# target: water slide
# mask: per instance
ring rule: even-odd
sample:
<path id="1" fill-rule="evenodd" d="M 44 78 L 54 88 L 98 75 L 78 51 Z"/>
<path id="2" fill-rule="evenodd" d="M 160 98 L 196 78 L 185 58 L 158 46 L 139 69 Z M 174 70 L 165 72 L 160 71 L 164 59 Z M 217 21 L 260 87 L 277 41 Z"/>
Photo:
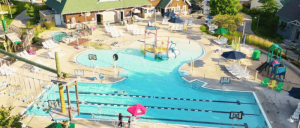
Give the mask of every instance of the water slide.
<path id="1" fill-rule="evenodd" d="M 263 72 L 263 68 L 264 69 L 268 66 L 268 62 L 267 61 L 265 62 L 256 69 L 258 72 L 259 70 L 259 74 L 262 70 Z"/>
<path id="2" fill-rule="evenodd" d="M 179 49 L 176 47 L 176 43 L 175 43 L 172 41 L 170 41 L 168 53 L 168 57 L 169 59 L 172 58 L 176 58 L 180 53 Z"/>

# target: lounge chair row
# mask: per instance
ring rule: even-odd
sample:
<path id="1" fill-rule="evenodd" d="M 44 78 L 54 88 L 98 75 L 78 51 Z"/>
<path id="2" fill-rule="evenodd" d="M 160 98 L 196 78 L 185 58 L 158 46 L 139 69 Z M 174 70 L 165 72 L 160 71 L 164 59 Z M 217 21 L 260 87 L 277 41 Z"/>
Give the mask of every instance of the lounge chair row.
<path id="1" fill-rule="evenodd" d="M 43 48 L 48 49 L 54 48 L 55 47 L 59 45 L 56 43 L 51 39 L 47 40 L 43 42 L 42 41 Z"/>
<path id="2" fill-rule="evenodd" d="M 106 32 L 109 33 L 114 31 L 118 31 L 117 30 L 116 26 L 112 26 L 108 27 L 105 27 Z"/>
<path id="3" fill-rule="evenodd" d="M 78 40 L 77 39 L 73 37 L 68 37 L 70 38 L 63 38 L 62 41 L 63 42 L 67 44 L 71 42 Z"/>
<path id="4" fill-rule="evenodd" d="M 170 27 L 170 29 L 168 30 L 181 31 L 184 29 L 184 25 L 175 24 L 171 24 Z"/>
<path id="5" fill-rule="evenodd" d="M 124 35 L 123 31 L 121 30 L 118 31 L 117 29 L 116 31 L 112 31 L 111 33 L 111 37 L 123 37 Z"/>
<path id="6" fill-rule="evenodd" d="M 143 29 L 134 29 L 132 34 L 135 35 L 141 35 L 145 34 L 145 30 Z"/>
<path id="7" fill-rule="evenodd" d="M 138 26 L 134 24 L 132 25 L 127 24 L 127 31 L 132 31 L 139 28 L 138 27 Z"/>
<path id="8" fill-rule="evenodd" d="M 266 76 L 262 82 L 261 80 L 261 85 L 266 86 L 264 87 L 268 87 L 272 89 L 278 90 L 280 93 L 284 85 L 283 82 L 279 82 L 278 85 L 276 85 L 277 81 L 275 80 L 271 80 L 271 82 L 269 82 L 269 78 L 267 77 Z"/>
<path id="9" fill-rule="evenodd" d="M 14 74 L 18 69 L 17 68 L 13 68 L 8 66 L 5 64 L 3 64 L 0 68 L 0 75 L 5 76 L 9 76 Z"/>
<path id="10" fill-rule="evenodd" d="M 25 50 L 19 53 L 16 54 L 21 57 L 26 59 L 30 59 L 34 57 L 35 57 L 35 55 L 31 55 Z"/>
<path id="11" fill-rule="evenodd" d="M 235 63 L 231 65 L 227 65 L 225 66 L 228 71 L 233 75 L 237 77 L 239 79 L 244 79 L 242 78 L 246 79 L 249 79 L 250 75 L 249 76 L 250 71 L 248 70 L 247 70 L 240 65 L 238 64 L 240 63 L 236 62 Z"/>
<path id="12" fill-rule="evenodd" d="M 220 45 L 228 44 L 227 43 L 228 39 L 222 36 L 218 39 L 213 40 L 214 42 Z"/>
<path id="13" fill-rule="evenodd" d="M 48 57 L 46 58 L 51 59 L 55 59 L 55 53 L 56 52 L 52 51 L 47 53 L 48 55 Z M 59 52 L 58 55 L 60 57 L 64 56 L 66 54 L 62 52 Z"/>

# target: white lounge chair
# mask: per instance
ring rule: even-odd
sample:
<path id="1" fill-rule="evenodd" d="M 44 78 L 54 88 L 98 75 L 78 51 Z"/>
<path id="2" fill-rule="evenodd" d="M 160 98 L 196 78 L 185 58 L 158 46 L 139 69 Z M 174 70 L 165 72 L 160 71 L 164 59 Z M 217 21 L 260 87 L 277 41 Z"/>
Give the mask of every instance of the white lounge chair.
<path id="1" fill-rule="evenodd" d="M 51 39 L 47 41 L 50 42 L 51 45 L 56 46 L 60 46 Z"/>
<path id="2" fill-rule="evenodd" d="M 242 78 L 249 79 L 250 75 L 249 76 L 250 71 L 248 69 L 246 72 L 236 75 L 237 78 L 240 79 Z"/>
<path id="3" fill-rule="evenodd" d="M 119 30 L 119 34 L 122 38 L 124 35 L 124 34 L 122 30 Z"/>
<path id="4" fill-rule="evenodd" d="M 190 26 L 194 25 L 192 20 L 189 20 L 188 26 L 189 25 Z"/>
<path id="5" fill-rule="evenodd" d="M 2 82 L 2 84 L 0 86 L 0 90 L 8 86 L 8 85 L 7 81 L 6 81 Z"/>
<path id="6" fill-rule="evenodd" d="M 25 49 L 23 52 L 26 57 L 26 58 L 30 59 L 36 56 L 34 55 L 30 55 Z"/>
<path id="7" fill-rule="evenodd" d="M 120 37 L 119 32 L 116 30 L 112 31 L 115 33 L 116 37 Z"/>
<path id="8" fill-rule="evenodd" d="M 42 42 L 43 48 L 48 49 L 52 48 L 50 47 L 52 46 L 50 46 L 44 42 Z"/>
<path id="9" fill-rule="evenodd" d="M 57 47 L 48 41 L 45 41 L 45 44 L 49 46 L 51 48 Z"/>
<path id="10" fill-rule="evenodd" d="M 133 17 L 138 21 L 136 22 L 141 22 L 142 20 L 143 19 L 137 16 L 138 15 L 133 15 Z"/>
<path id="11" fill-rule="evenodd" d="M 229 68 L 233 68 L 237 66 L 238 66 L 238 62 L 233 63 L 235 64 L 230 65 L 226 65 L 224 66 L 228 69 Z"/>
<path id="12" fill-rule="evenodd" d="M 188 22 L 190 21 L 186 20 L 185 19 L 184 25 L 188 25 Z"/>

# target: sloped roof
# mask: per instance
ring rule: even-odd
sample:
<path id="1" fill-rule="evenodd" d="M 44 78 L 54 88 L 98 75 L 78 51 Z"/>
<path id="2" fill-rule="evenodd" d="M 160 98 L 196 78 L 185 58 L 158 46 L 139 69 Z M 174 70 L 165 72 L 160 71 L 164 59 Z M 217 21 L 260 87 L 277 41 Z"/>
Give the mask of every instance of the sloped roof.
<path id="1" fill-rule="evenodd" d="M 159 4 L 158 3 L 157 7 L 165 8 L 171 0 L 161 0 Z"/>
<path id="2" fill-rule="evenodd" d="M 60 0 L 61 2 L 56 1 L 58 0 L 47 0 L 46 3 L 46 5 L 52 8 L 57 11 L 57 12 L 62 14 L 71 13 L 85 12 L 94 11 L 111 9 L 120 8 L 133 7 L 140 6 L 151 5 L 151 3 L 147 0 L 123 0 L 109 1 L 96 3 L 100 0 Z"/>
<path id="3" fill-rule="evenodd" d="M 296 20 L 300 21 L 300 0 L 290 0 L 287 4 L 282 7 L 276 14 L 277 16 L 282 17 L 288 19 L 292 21 Z"/>

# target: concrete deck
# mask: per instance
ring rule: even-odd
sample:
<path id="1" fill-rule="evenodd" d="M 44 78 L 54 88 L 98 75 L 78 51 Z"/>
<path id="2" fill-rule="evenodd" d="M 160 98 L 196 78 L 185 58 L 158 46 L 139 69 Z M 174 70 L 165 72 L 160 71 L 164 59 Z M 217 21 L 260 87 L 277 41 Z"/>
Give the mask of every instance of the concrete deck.
<path id="1" fill-rule="evenodd" d="M 299 100 L 289 97 L 287 91 L 292 87 L 300 87 L 300 81 L 299 76 L 289 69 L 288 70 L 284 90 L 279 93 L 276 91 L 260 86 L 260 82 L 264 77 L 258 74 L 258 80 L 254 81 L 255 70 L 260 64 L 266 60 L 266 55 L 261 55 L 260 61 L 253 61 L 249 58 L 251 54 L 249 52 L 247 59 L 242 62 L 248 65 L 247 69 L 251 71 L 251 76 L 250 80 L 238 80 L 225 69 L 224 65 L 230 64 L 233 62 L 228 62 L 223 59 L 220 59 L 220 53 L 214 53 L 214 49 L 220 49 L 219 45 L 209 46 L 210 42 L 213 37 L 204 33 L 199 30 L 200 24 L 200 20 L 194 20 L 193 23 L 197 24 L 188 28 L 188 31 L 178 32 L 171 32 L 165 29 L 168 26 L 157 24 L 159 37 L 172 37 L 188 39 L 190 37 L 194 41 L 202 45 L 206 50 L 206 55 L 195 61 L 195 66 L 192 75 L 184 78 L 188 80 L 199 79 L 208 83 L 206 87 L 214 89 L 248 91 L 252 91 L 256 93 L 273 127 L 274 128 L 294 128 L 298 124 L 288 122 L 287 120 L 296 108 Z M 118 26 L 117 29 L 123 29 L 125 36 L 117 38 L 112 38 L 106 33 L 105 33 L 103 28 L 97 28 L 90 37 L 93 42 L 98 39 L 104 40 L 104 44 L 110 44 L 116 41 L 120 43 L 118 46 L 112 47 L 112 49 L 121 49 L 126 47 L 133 41 L 141 40 L 145 37 L 142 35 L 138 36 L 134 36 L 125 31 L 126 26 Z M 74 75 L 74 69 L 84 69 L 86 78 L 91 77 L 92 75 L 92 68 L 86 67 L 78 64 L 74 61 L 74 57 L 79 53 L 90 49 L 90 48 L 78 50 L 65 44 L 60 44 L 60 48 L 67 54 L 61 58 L 61 67 L 68 67 L 61 70 Z M 12 113 L 15 114 L 22 112 L 26 107 L 27 104 L 6 95 L 0 95 L 0 101 L 1 105 L 8 106 L 12 105 L 16 107 Z M 30 116 L 25 118 L 22 122 L 29 127 L 44 127 L 51 123 L 50 118 L 46 118 L 34 116 Z M 112 121 L 106 122 L 98 122 L 83 120 L 75 121 L 76 127 L 113 127 Z M 51 64 L 50 67 L 55 68 L 55 63 L 53 59 L 46 59 L 45 56 L 46 49 L 42 49 L 36 52 L 38 54 L 33 60 L 41 59 L 43 62 Z M 124 78 L 115 78 L 112 69 L 106 68 L 102 68 L 101 71 L 108 79 L 103 82 L 110 82 L 117 81 Z M 232 77 L 231 84 L 223 86 L 219 83 L 220 77 Z M 137 124 L 146 127 L 166 128 L 166 124 L 148 124 L 139 123 Z M 50 31 L 44 32 L 41 36 L 48 38 L 49 33 L 59 31 L 65 31 L 69 32 L 73 30 L 59 29 L 61 30 Z M 182 69 L 187 70 L 191 73 L 190 68 L 191 70 L 190 64 L 183 64 Z M 12 65 L 12 67 L 19 67 L 21 66 L 25 67 L 23 62 L 17 62 Z M 148 21 L 146 19 L 144 22 L 136 23 L 141 28 L 146 26 Z M 36 93 L 35 92 L 33 87 L 27 92 L 23 87 L 22 91 L 32 94 Z M 55 76 L 55 74 L 43 71 L 40 73 Z M 168 127 L 188 127 L 186 126 L 177 126 L 168 124 Z M 36 84 L 37 92 L 39 92 L 40 88 L 38 84 Z M 191 19 L 190 15 L 185 17 L 181 19 Z M 222 51 L 229 51 L 229 48 L 222 48 Z M 159 24 L 162 20 L 158 16 L 157 20 Z M 22 74 L 29 74 L 29 71 L 25 70 L 25 73 L 21 72 Z M 5 79 L 5 77 L 1 77 L 1 81 Z M 124 69 L 118 69 L 118 71 L 122 71 Z M 154 37 L 150 35 L 149 37 Z"/>

